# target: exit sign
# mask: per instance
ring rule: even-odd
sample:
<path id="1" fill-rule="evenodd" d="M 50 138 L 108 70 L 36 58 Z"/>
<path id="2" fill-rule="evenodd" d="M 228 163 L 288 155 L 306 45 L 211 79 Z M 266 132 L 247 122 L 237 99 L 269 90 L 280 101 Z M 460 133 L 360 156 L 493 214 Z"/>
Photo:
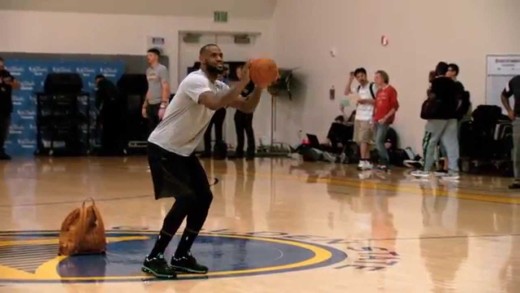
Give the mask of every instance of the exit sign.
<path id="1" fill-rule="evenodd" d="M 226 11 L 215 11 L 214 14 L 214 22 L 226 23 L 228 20 L 228 12 Z"/>

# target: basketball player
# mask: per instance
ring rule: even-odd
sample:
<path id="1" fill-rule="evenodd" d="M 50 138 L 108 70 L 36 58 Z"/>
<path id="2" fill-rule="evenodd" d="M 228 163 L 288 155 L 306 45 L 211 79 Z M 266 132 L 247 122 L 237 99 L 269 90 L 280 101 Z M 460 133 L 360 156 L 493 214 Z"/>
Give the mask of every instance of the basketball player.
<path id="1" fill-rule="evenodd" d="M 253 112 L 258 105 L 263 89 L 257 86 L 246 100 L 239 96 L 249 82 L 249 63 L 245 66 L 243 79 L 231 88 L 216 78 L 224 71 L 223 55 L 221 49 L 216 44 L 208 44 L 200 49 L 201 69 L 191 73 L 181 82 L 175 97 L 168 106 L 163 119 L 149 137 L 149 150 L 148 155 L 156 199 L 167 197 L 175 197 L 175 203 L 165 218 L 158 238 L 151 252 L 145 259 L 142 270 L 159 278 L 176 278 L 176 272 L 183 272 L 204 274 L 208 271 L 207 267 L 198 263 L 190 252 L 191 247 L 206 219 L 213 196 L 204 170 L 194 153 L 215 111 L 225 107 L 233 107 L 244 112 Z M 175 253 L 171 260 L 171 266 L 165 261 L 164 254 L 166 248 L 182 223 L 187 217 L 187 224 Z"/>

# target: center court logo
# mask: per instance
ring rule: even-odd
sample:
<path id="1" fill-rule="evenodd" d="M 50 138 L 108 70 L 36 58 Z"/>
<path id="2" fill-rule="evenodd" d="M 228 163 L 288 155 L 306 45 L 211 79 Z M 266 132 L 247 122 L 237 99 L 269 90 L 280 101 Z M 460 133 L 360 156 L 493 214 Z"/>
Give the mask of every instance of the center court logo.
<path id="1" fill-rule="evenodd" d="M 153 247 L 157 232 L 145 231 L 114 231 L 107 231 L 107 254 L 69 257 L 57 256 L 59 232 L 0 232 L 0 283 L 57 282 L 139 281 L 155 279 L 139 271 L 146 253 Z M 347 242 L 336 239 L 319 238 L 323 243 L 316 243 L 317 237 L 273 232 L 234 233 L 227 230 L 216 230 L 201 233 L 193 250 L 201 262 L 209 266 L 210 271 L 206 276 L 194 275 L 179 275 L 179 280 L 190 279 L 249 276 L 263 274 L 276 274 L 327 267 L 338 269 L 350 267 L 361 269 L 359 257 L 353 252 L 359 248 L 361 254 L 376 251 L 380 257 L 372 256 L 366 259 L 378 260 L 379 265 L 390 258 L 398 259 L 398 254 L 372 248 L 357 247 L 353 244 L 348 244 L 346 249 L 339 249 L 325 243 L 331 241 L 342 246 Z M 14 253 L 18 251 L 31 251 L 26 254 Z M 166 255 L 171 255 L 174 251 L 167 251 Z M 383 257 L 382 252 L 388 254 Z"/>

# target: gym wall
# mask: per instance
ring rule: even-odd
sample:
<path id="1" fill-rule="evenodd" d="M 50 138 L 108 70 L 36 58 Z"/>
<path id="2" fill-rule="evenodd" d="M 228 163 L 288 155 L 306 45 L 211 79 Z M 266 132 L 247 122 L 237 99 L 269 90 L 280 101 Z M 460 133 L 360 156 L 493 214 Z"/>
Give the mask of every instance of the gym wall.
<path id="1" fill-rule="evenodd" d="M 52 53 L 110 55 L 140 55 L 144 56 L 148 48 L 147 36 L 164 37 L 166 43 L 165 54 L 169 56 L 170 79 L 172 83 L 172 91 L 176 90 L 178 84 L 177 69 L 179 31 L 229 31 L 246 32 L 250 31 L 259 32 L 262 36 L 259 40 L 257 54 L 270 54 L 273 48 L 272 41 L 272 21 L 268 19 L 254 19 L 234 18 L 230 16 L 229 22 L 222 24 L 213 24 L 212 13 L 204 17 L 129 15 L 64 12 L 31 11 L 17 10 L 1 10 L 0 17 L 0 52 Z"/>
<path id="2" fill-rule="evenodd" d="M 401 108 L 397 115 L 396 127 L 404 146 L 410 145 L 420 152 L 425 122 L 419 118 L 420 107 L 426 93 L 428 73 L 441 60 L 458 63 L 461 68 L 460 79 L 471 92 L 473 104 L 483 104 L 485 97 L 486 69 L 486 55 L 520 53 L 520 40 L 518 36 L 520 0 L 448 0 L 428 1 L 406 0 L 370 0 L 356 1 L 334 0 L 321 1 L 309 0 L 285 0 L 278 2 L 274 17 L 275 27 L 276 60 L 283 67 L 298 67 L 294 74 L 305 81 L 305 88 L 291 101 L 279 101 L 279 111 L 286 119 L 277 136 L 296 140 L 297 129 L 308 130 L 324 137 L 331 121 L 338 112 L 338 105 L 347 81 L 349 71 L 360 66 L 366 67 L 371 78 L 376 70 L 383 69 L 389 73 L 391 83 L 398 89 Z M 390 44 L 386 47 L 379 45 L 382 34 L 388 36 Z M 329 100 L 329 89 L 333 84 L 336 89 L 336 100 Z M 336 48 L 337 55 L 334 59 L 330 54 L 330 48 Z"/>

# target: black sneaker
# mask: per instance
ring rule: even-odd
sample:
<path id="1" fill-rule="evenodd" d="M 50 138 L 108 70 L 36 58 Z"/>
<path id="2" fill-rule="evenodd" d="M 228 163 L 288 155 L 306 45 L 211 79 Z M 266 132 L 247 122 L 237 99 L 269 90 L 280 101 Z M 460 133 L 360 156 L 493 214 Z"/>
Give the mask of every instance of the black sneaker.
<path id="1" fill-rule="evenodd" d="M 5 153 L 0 153 L 0 160 L 11 160 L 11 157 Z"/>
<path id="2" fill-rule="evenodd" d="M 208 267 L 205 266 L 198 263 L 196 259 L 190 254 L 186 256 L 177 258 L 176 257 L 172 257 L 171 262 L 172 267 L 177 271 L 179 272 L 199 274 L 206 274 L 208 271 Z"/>
<path id="3" fill-rule="evenodd" d="M 173 267 L 169 266 L 164 258 L 165 257 L 161 254 L 153 258 L 146 258 L 143 264 L 142 269 L 143 272 L 153 275 L 158 278 L 168 279 L 172 279 L 176 278 L 176 273 Z"/>
<path id="4" fill-rule="evenodd" d="M 516 182 L 514 182 L 510 185 L 507 187 L 510 189 L 520 189 L 520 182 L 514 181 Z"/>

